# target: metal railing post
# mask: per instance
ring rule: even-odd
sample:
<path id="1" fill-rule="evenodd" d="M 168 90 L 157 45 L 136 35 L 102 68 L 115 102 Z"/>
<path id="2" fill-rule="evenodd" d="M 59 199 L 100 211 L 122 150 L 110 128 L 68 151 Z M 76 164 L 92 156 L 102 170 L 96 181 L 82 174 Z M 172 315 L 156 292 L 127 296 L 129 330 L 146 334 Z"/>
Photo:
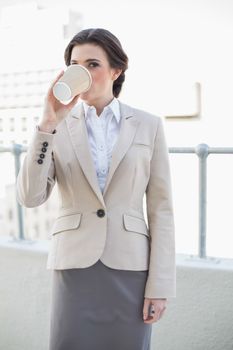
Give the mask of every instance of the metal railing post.
<path id="1" fill-rule="evenodd" d="M 207 159 L 209 152 L 209 147 L 208 145 L 203 143 L 196 146 L 196 154 L 198 155 L 199 161 L 199 235 L 198 250 L 198 254 L 200 258 L 206 258 L 206 224 L 207 220 L 206 216 L 207 206 Z"/>
<path id="2" fill-rule="evenodd" d="M 19 144 L 13 144 L 13 152 L 15 163 L 15 181 L 16 179 L 20 169 L 20 158 L 21 154 L 23 151 L 23 146 Z M 18 202 L 16 199 L 17 211 L 18 222 L 19 232 L 19 240 L 21 240 L 25 239 L 24 234 L 24 233 L 23 212 L 22 207 Z M 16 181 L 15 182 L 16 184 Z"/>

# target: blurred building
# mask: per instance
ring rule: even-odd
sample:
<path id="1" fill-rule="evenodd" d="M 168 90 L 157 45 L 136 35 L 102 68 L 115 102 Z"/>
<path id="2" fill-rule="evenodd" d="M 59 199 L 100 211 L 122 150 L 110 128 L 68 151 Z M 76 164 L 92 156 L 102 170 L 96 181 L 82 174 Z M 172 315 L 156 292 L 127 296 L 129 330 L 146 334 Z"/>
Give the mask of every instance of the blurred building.
<path id="1" fill-rule="evenodd" d="M 3 45 L 6 49 L 2 51 L 0 61 L 0 145 L 12 143 L 22 143 L 27 144 L 33 130 L 41 115 L 45 96 L 48 88 L 60 69 L 64 68 L 63 52 L 67 42 L 77 31 L 81 30 L 82 24 L 82 15 L 78 12 L 62 6 L 51 7 L 47 8 L 39 6 L 34 2 L 11 6 L 6 6 L 1 9 L 0 24 L 0 38 Z M 23 24 L 19 15 L 17 14 L 24 11 L 28 14 L 28 18 Z M 24 40 L 19 40 L 21 36 L 24 36 Z"/>
<path id="2" fill-rule="evenodd" d="M 0 145 L 7 145 L 13 143 L 27 144 L 37 123 L 38 123 L 42 112 L 44 97 L 51 81 L 57 73 L 57 69 L 45 70 L 19 72 L 15 72 L 3 74 L 0 74 Z"/>
<path id="3" fill-rule="evenodd" d="M 82 16 L 79 12 L 70 10 L 63 6 L 59 6 L 47 8 L 39 6 L 34 2 L 1 8 L 0 27 L 0 38 L 7 49 L 1 54 L 0 63 L 0 146 L 7 146 L 13 143 L 23 144 L 27 145 L 32 136 L 35 126 L 40 121 L 45 96 L 50 85 L 58 73 L 64 66 L 63 51 L 68 40 L 77 32 L 82 29 Z M 47 239 L 47 234 L 55 217 L 58 205 L 58 193 L 55 185 L 53 192 L 47 202 L 36 208 L 23 208 L 24 225 L 26 238 L 35 239 Z M 0 198 L 0 221 L 2 234 L 17 237 L 18 233 L 17 210 L 15 192 L 15 185 L 7 179 L 3 179 L 4 175 L 2 173 L 2 181 L 6 181 L 5 195 Z M 23 24 L 18 14 L 26 11 L 28 18 Z M 4 167 L 8 167 L 8 158 L 11 163 L 10 157 L 4 157 Z M 18 40 L 24 35 L 24 40 Z M 28 34 L 29 39 L 25 40 Z"/>
<path id="4" fill-rule="evenodd" d="M 48 200 L 43 204 L 37 207 L 33 208 L 23 208 L 24 235 L 26 239 L 47 239 L 58 209 L 58 194 L 57 190 L 56 185 L 50 196 Z M 2 234 L 7 235 L 13 237 L 18 237 L 19 235 L 18 228 L 19 230 L 18 222 L 16 201 L 15 198 L 15 185 L 6 185 L 6 198 L 0 199 L 0 206 L 3 210 L 0 219 L 4 226 L 4 229 L 1 230 Z"/>

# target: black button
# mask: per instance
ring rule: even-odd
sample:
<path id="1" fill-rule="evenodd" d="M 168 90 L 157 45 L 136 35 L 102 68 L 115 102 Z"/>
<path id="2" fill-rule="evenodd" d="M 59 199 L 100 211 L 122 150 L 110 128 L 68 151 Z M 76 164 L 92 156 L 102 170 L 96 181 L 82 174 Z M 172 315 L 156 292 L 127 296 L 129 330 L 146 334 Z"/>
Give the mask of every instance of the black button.
<path id="1" fill-rule="evenodd" d="M 43 146 L 46 147 L 48 146 L 48 142 L 44 141 L 46 142 L 43 142 Z"/>
<path id="2" fill-rule="evenodd" d="M 42 159 L 38 159 L 37 163 L 38 162 L 40 164 L 44 163 L 43 162 L 43 160 Z"/>
<path id="3" fill-rule="evenodd" d="M 43 158 L 41 159 L 45 158 L 45 156 L 42 152 L 42 154 L 40 154 L 40 158 Z"/>
<path id="4" fill-rule="evenodd" d="M 44 147 L 40 150 L 45 153 L 47 150 L 48 149 Z"/>
<path id="5" fill-rule="evenodd" d="M 102 217 L 106 216 L 105 215 L 105 211 L 102 209 L 98 209 L 97 212 L 97 216 Z"/>

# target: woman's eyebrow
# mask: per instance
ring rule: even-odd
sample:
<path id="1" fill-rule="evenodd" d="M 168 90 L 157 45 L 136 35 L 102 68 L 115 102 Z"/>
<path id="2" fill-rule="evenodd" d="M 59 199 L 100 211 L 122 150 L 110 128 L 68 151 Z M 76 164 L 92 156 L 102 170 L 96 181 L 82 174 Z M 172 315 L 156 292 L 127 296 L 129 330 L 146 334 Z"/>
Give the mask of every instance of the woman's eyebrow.
<path id="1" fill-rule="evenodd" d="M 99 61 L 100 63 L 100 60 L 98 59 L 92 58 L 90 58 L 85 61 L 86 62 L 95 61 Z M 77 62 L 78 64 L 78 61 L 73 59 L 72 58 L 71 62 Z"/>

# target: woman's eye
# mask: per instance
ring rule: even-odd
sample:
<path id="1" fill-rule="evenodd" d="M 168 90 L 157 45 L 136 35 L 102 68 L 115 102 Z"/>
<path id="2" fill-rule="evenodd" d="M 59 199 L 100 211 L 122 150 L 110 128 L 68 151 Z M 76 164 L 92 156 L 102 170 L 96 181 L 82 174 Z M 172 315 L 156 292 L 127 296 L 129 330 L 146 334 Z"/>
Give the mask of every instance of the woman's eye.
<path id="1" fill-rule="evenodd" d="M 89 66 L 93 65 L 93 67 L 97 67 L 98 65 L 98 63 L 94 62 L 93 62 L 89 64 Z"/>
<path id="2" fill-rule="evenodd" d="M 95 67 L 99 66 L 99 64 L 95 62 L 93 62 L 88 65 L 91 67 Z M 71 62 L 70 65 L 74 65 L 78 63 Z M 91 66 L 92 65 L 94 66 Z"/>

